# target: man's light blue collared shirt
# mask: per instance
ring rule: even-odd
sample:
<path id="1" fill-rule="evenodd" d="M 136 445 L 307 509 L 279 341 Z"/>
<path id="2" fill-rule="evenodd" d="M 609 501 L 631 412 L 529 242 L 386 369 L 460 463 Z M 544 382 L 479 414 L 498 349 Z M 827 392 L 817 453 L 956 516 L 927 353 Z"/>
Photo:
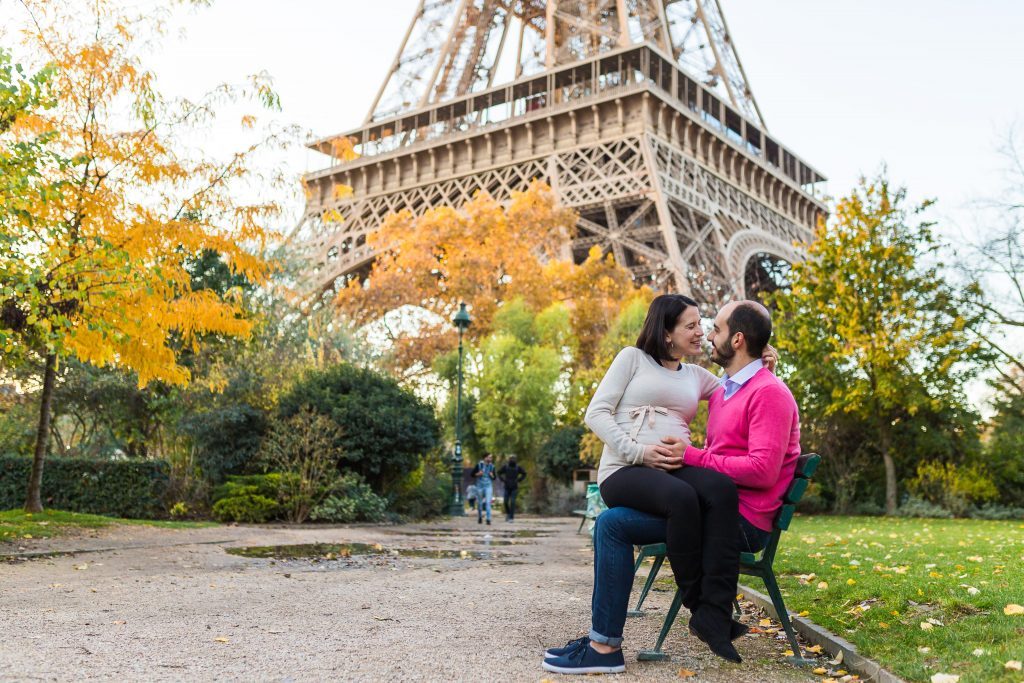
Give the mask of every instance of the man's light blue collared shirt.
<path id="1" fill-rule="evenodd" d="M 741 369 L 732 376 L 724 375 L 719 381 L 725 390 L 723 399 L 726 400 L 732 396 L 764 366 L 762 359 L 756 359 Z"/>

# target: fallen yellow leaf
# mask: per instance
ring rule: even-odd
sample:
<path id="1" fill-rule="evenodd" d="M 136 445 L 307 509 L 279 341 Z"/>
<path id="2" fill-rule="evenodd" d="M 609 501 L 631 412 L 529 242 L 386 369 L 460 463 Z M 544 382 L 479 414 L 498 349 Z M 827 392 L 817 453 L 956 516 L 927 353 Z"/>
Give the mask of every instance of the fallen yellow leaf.
<path id="1" fill-rule="evenodd" d="M 759 625 L 762 627 L 767 627 L 771 626 L 771 620 L 767 618 L 766 618 L 759 620 Z"/>
<path id="2" fill-rule="evenodd" d="M 931 623 L 927 622 L 921 622 L 920 624 L 920 628 L 925 631 L 932 630 L 934 627 Z"/>
<path id="3" fill-rule="evenodd" d="M 226 637 L 216 637 L 214 640 L 215 642 L 226 643 L 230 642 L 228 638 Z"/>
<path id="4" fill-rule="evenodd" d="M 798 615 L 800 617 L 805 617 L 809 616 L 810 612 L 806 610 L 802 610 Z"/>
<path id="5" fill-rule="evenodd" d="M 812 670 L 812 673 L 819 675 L 823 675 L 827 673 L 827 669 L 823 667 L 819 667 Z"/>
<path id="6" fill-rule="evenodd" d="M 690 670 L 685 668 L 681 668 L 678 672 L 678 678 L 688 678 L 696 675 L 696 672 Z"/>
<path id="7" fill-rule="evenodd" d="M 846 581 L 847 585 L 851 585 L 851 586 L 856 584 L 856 581 L 853 579 L 851 578 Z"/>
<path id="8" fill-rule="evenodd" d="M 820 654 L 822 651 L 822 645 L 815 645 L 810 647 L 805 648 L 805 651 L 816 654 Z"/>
<path id="9" fill-rule="evenodd" d="M 1004 607 L 1003 611 L 1005 615 L 1012 616 L 1017 616 L 1024 615 L 1024 606 L 1017 604 L 1009 604 Z"/>
<path id="10" fill-rule="evenodd" d="M 794 656 L 794 652 L 788 649 L 783 652 L 783 656 L 785 656 L 789 657 Z"/>
<path id="11" fill-rule="evenodd" d="M 1018 671 L 1022 671 L 1022 662 L 1019 660 L 1010 660 L 1005 663 L 1004 668 L 1007 670 Z"/>
<path id="12" fill-rule="evenodd" d="M 817 589 L 820 590 L 824 590 L 828 589 L 829 585 L 826 581 L 822 581 L 817 584 Z"/>

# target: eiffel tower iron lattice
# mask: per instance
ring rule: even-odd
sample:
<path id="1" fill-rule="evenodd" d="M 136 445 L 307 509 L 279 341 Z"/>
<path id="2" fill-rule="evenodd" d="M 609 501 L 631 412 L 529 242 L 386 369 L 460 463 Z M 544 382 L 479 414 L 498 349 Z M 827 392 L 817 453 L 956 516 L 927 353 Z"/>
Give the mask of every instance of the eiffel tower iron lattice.
<path id="1" fill-rule="evenodd" d="M 537 178 L 549 183 L 563 203 L 580 213 L 575 236 L 567 250 L 580 261 L 594 244 L 613 254 L 641 282 L 690 294 L 712 306 L 764 286 L 773 265 L 801 258 L 795 243 L 809 241 L 817 219 L 825 213 L 823 176 L 769 135 L 716 0 L 421 0 L 390 69 L 361 128 L 312 142 L 310 147 L 334 158 L 328 167 L 306 175 L 307 211 L 291 240 L 305 246 L 310 262 L 309 283 L 323 293 L 366 273 L 375 256 L 365 238 L 390 213 L 408 209 L 415 215 L 435 206 L 460 205 L 481 189 L 504 201 Z M 349 195 L 335 191 L 341 185 L 353 188 Z"/>

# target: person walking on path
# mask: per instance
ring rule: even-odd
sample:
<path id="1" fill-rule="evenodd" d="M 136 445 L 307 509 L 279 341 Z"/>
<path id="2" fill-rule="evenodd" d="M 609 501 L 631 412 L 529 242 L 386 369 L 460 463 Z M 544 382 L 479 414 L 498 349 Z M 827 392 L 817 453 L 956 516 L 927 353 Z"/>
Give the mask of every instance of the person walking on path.
<path id="1" fill-rule="evenodd" d="M 483 460 L 476 465 L 473 475 L 477 485 L 477 501 L 478 524 L 483 522 L 484 507 L 486 506 L 486 524 L 491 526 L 493 483 L 496 478 L 495 468 L 493 462 L 493 455 L 487 454 Z"/>
<path id="2" fill-rule="evenodd" d="M 511 455 L 508 460 L 498 472 L 504 487 L 504 508 L 507 522 L 513 522 L 515 514 L 515 507 L 519 484 L 526 478 L 527 474 L 524 468 L 518 465 L 516 459 L 516 455 Z"/>

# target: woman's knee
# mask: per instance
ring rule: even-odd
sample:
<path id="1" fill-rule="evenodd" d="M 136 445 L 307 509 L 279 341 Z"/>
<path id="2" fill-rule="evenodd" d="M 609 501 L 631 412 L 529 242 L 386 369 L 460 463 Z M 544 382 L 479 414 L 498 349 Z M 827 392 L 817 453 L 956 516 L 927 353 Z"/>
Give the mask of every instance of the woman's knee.
<path id="1" fill-rule="evenodd" d="M 726 475 L 715 471 L 708 470 L 697 489 L 707 501 L 713 504 L 734 506 L 738 506 L 738 495 L 735 482 Z"/>

